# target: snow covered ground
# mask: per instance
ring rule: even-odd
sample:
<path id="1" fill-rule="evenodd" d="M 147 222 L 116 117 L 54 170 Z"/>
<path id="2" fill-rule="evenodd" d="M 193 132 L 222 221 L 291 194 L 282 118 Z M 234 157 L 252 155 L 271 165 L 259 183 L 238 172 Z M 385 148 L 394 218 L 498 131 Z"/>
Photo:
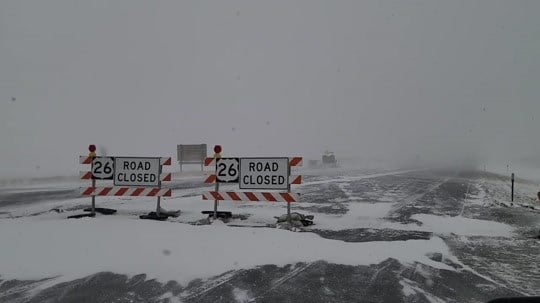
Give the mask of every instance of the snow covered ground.
<path id="1" fill-rule="evenodd" d="M 14 191 L 4 186 L 0 195 L 0 222 L 0 301 L 27 302 L 44 300 L 62 293 L 66 302 L 73 299 L 80 284 L 94 290 L 84 301 L 105 301 L 120 300 L 165 302 L 218 301 L 230 302 L 299 300 L 306 292 L 317 294 L 311 302 L 357 302 L 359 296 L 369 296 L 373 302 L 480 302 L 498 295 L 539 294 L 540 280 L 539 243 L 531 237 L 540 227 L 540 213 L 531 196 L 538 186 L 532 182 L 519 183 L 516 204 L 509 204 L 505 179 L 488 174 L 457 174 L 445 172 L 407 171 L 363 172 L 339 170 L 322 174 L 314 172 L 307 177 L 304 184 L 293 189 L 301 195 L 301 201 L 293 204 L 293 211 L 315 215 L 314 225 L 297 232 L 277 229 L 275 217 L 287 212 L 284 203 L 220 202 L 219 209 L 233 212 L 234 218 L 226 222 L 208 220 L 200 211 L 213 209 L 213 202 L 201 200 L 200 193 L 208 188 L 191 180 L 181 180 L 171 198 L 162 199 L 162 207 L 168 210 L 181 210 L 181 216 L 162 222 L 138 219 L 138 215 L 155 210 L 156 198 L 97 197 L 97 206 L 118 209 L 116 215 L 79 219 L 65 219 L 70 215 L 80 213 L 90 205 L 90 198 L 40 198 L 38 202 L 8 203 L 43 194 L 37 188 L 44 187 L 51 191 L 74 190 L 70 184 L 32 186 Z M 138 288 L 118 292 L 110 285 L 120 276 L 125 276 L 117 289 L 130 286 L 137 279 Z M 143 283 L 158 283 L 142 287 L 139 274 L 144 274 Z M 495 253 L 489 250 L 496 245 L 504 250 Z M 98 288 L 103 297 L 93 297 Z M 113 273 L 115 278 L 104 276 L 106 272 Z"/>
<path id="2" fill-rule="evenodd" d="M 0 224 L 0 239 L 10 244 L 3 248 L 0 263 L 3 278 L 31 280 L 61 275 L 61 281 L 68 281 L 103 271 L 132 275 L 144 273 L 163 282 L 175 280 L 184 285 L 197 278 L 206 279 L 228 271 L 268 264 L 283 265 L 324 260 L 332 263 L 350 265 L 365 265 L 379 263 L 390 257 L 406 263 L 420 262 L 436 267 L 451 269 L 447 266 L 433 261 L 427 257 L 427 253 L 440 252 L 448 256 L 448 248 L 439 237 L 428 240 L 398 241 L 394 242 L 347 243 L 340 241 L 324 239 L 313 233 L 296 233 L 278 229 L 226 227 L 223 223 L 204 226 L 196 226 L 171 222 L 159 222 L 109 216 L 91 219 L 67 220 L 63 218 L 35 220 L 31 219 L 3 220 Z"/>

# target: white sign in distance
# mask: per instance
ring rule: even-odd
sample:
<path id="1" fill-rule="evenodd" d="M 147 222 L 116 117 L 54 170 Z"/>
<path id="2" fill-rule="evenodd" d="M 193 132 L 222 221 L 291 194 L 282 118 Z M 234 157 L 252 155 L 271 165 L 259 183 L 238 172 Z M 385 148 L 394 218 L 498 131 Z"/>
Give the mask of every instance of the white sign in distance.
<path id="1" fill-rule="evenodd" d="M 257 189 L 280 190 L 287 190 L 289 181 L 288 179 L 289 175 L 289 159 L 284 157 L 285 158 L 240 158 L 240 172 L 239 189 Z"/>
<path id="2" fill-rule="evenodd" d="M 145 158 L 127 157 L 115 157 L 115 162 L 114 185 L 117 186 L 159 186 L 160 176 L 160 158 L 158 157 Z"/>
<path id="3" fill-rule="evenodd" d="M 93 159 L 91 168 L 92 177 L 93 179 L 108 180 L 112 180 L 114 175 L 114 157 L 97 157 Z"/>
<path id="4" fill-rule="evenodd" d="M 239 158 L 220 158 L 216 160 L 216 181 L 219 183 L 238 183 L 239 179 Z"/>

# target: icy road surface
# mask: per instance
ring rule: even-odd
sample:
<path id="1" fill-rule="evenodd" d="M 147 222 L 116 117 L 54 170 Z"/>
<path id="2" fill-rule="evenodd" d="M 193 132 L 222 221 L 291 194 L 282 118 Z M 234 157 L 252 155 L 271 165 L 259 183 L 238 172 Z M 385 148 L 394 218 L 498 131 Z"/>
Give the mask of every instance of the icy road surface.
<path id="1" fill-rule="evenodd" d="M 233 211 L 234 220 L 210 224 L 201 211 L 212 209 L 212 202 L 200 200 L 200 192 L 210 189 L 197 179 L 191 178 L 173 183 L 173 198 L 162 199 L 162 208 L 182 211 L 181 216 L 164 222 L 140 220 L 137 216 L 155 209 L 155 199 L 97 197 L 97 206 L 118 209 L 117 215 L 67 220 L 68 215 L 80 213 L 89 205 L 89 198 L 78 198 L 77 183 L 69 182 L 25 185 L 4 184 L 0 189 L 0 302 L 483 302 L 499 296 L 540 295 L 540 240 L 535 239 L 540 229 L 540 205 L 533 198 L 540 185 L 521 181 L 517 183 L 516 203 L 510 204 L 509 182 L 500 176 L 475 172 L 425 171 L 337 171 L 305 173 L 304 185 L 292 189 L 301 194 L 301 202 L 293 204 L 293 211 L 315 215 L 315 224 L 297 232 L 276 229 L 274 217 L 285 213 L 285 204 L 220 202 L 220 210 Z M 234 186 L 228 185 L 221 188 L 233 190 Z"/>

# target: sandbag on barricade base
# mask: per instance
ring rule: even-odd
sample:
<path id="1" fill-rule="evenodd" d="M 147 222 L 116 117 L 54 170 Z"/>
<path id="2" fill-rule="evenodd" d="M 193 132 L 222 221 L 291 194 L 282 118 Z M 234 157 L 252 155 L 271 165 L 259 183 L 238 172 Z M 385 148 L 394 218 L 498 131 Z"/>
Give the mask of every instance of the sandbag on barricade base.
<path id="1" fill-rule="evenodd" d="M 84 213 L 82 214 L 74 215 L 66 217 L 69 219 L 77 219 L 87 217 L 95 217 L 95 214 L 90 213 L 86 214 L 88 213 Z"/>
<path id="2" fill-rule="evenodd" d="M 228 219 L 232 218 L 232 212 L 226 211 L 217 211 L 217 218 Z M 207 214 L 209 219 L 214 217 L 214 211 L 204 211 L 200 212 L 203 214 Z"/>
<path id="3" fill-rule="evenodd" d="M 149 214 L 145 215 L 140 215 L 139 218 L 142 219 L 147 219 L 151 220 L 164 221 L 168 219 L 169 217 L 169 215 L 164 214 L 160 213 L 159 217 L 156 212 L 150 212 Z"/>
<path id="4" fill-rule="evenodd" d="M 313 215 L 304 215 L 297 212 L 292 212 L 291 215 L 291 221 L 293 225 L 297 225 L 308 226 L 313 225 L 313 221 L 314 217 Z M 288 222 L 288 218 L 287 214 L 285 214 L 278 217 L 274 217 L 277 219 L 277 223 L 286 223 Z"/>
<path id="5" fill-rule="evenodd" d="M 111 215 L 116 213 L 118 211 L 114 209 L 104 208 L 95 208 L 95 212 L 105 215 Z M 85 208 L 84 211 L 86 212 L 90 212 L 93 210 L 90 208 Z"/>

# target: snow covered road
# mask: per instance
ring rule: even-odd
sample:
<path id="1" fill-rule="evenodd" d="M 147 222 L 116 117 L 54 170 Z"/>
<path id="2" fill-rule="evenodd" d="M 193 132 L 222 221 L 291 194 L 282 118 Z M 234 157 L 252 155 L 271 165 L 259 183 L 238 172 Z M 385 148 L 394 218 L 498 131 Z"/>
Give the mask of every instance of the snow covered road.
<path id="1" fill-rule="evenodd" d="M 497 175 L 440 171 L 349 172 L 337 171 L 332 174 L 308 176 L 306 182 L 294 190 L 301 195 L 301 201 L 293 205 L 293 211 L 315 215 L 315 224 L 298 233 L 276 229 L 274 217 L 285 213 L 285 204 L 220 202 L 220 210 L 230 210 L 236 217 L 228 223 L 216 222 L 210 225 L 200 211 L 211 209 L 211 202 L 201 200 L 199 194 L 206 187 L 197 181 L 189 180 L 177 183 L 172 198 L 162 200 L 164 209 L 182 209 L 180 217 L 161 222 L 139 220 L 138 215 L 153 210 L 155 203 L 153 199 L 119 198 L 98 198 L 98 206 L 118 209 L 117 215 L 67 221 L 67 215 L 81 212 L 90 199 L 61 196 L 66 186 L 41 190 L 0 190 L 0 302 L 40 302 L 51 300 L 62 302 L 405 302 L 483 302 L 501 295 L 540 295 L 540 242 L 532 237 L 540 227 L 540 216 L 529 198 L 535 187 L 530 184 L 522 186 L 514 205 L 508 205 L 504 179 Z M 47 196 L 43 192 L 53 192 L 57 195 Z"/>

